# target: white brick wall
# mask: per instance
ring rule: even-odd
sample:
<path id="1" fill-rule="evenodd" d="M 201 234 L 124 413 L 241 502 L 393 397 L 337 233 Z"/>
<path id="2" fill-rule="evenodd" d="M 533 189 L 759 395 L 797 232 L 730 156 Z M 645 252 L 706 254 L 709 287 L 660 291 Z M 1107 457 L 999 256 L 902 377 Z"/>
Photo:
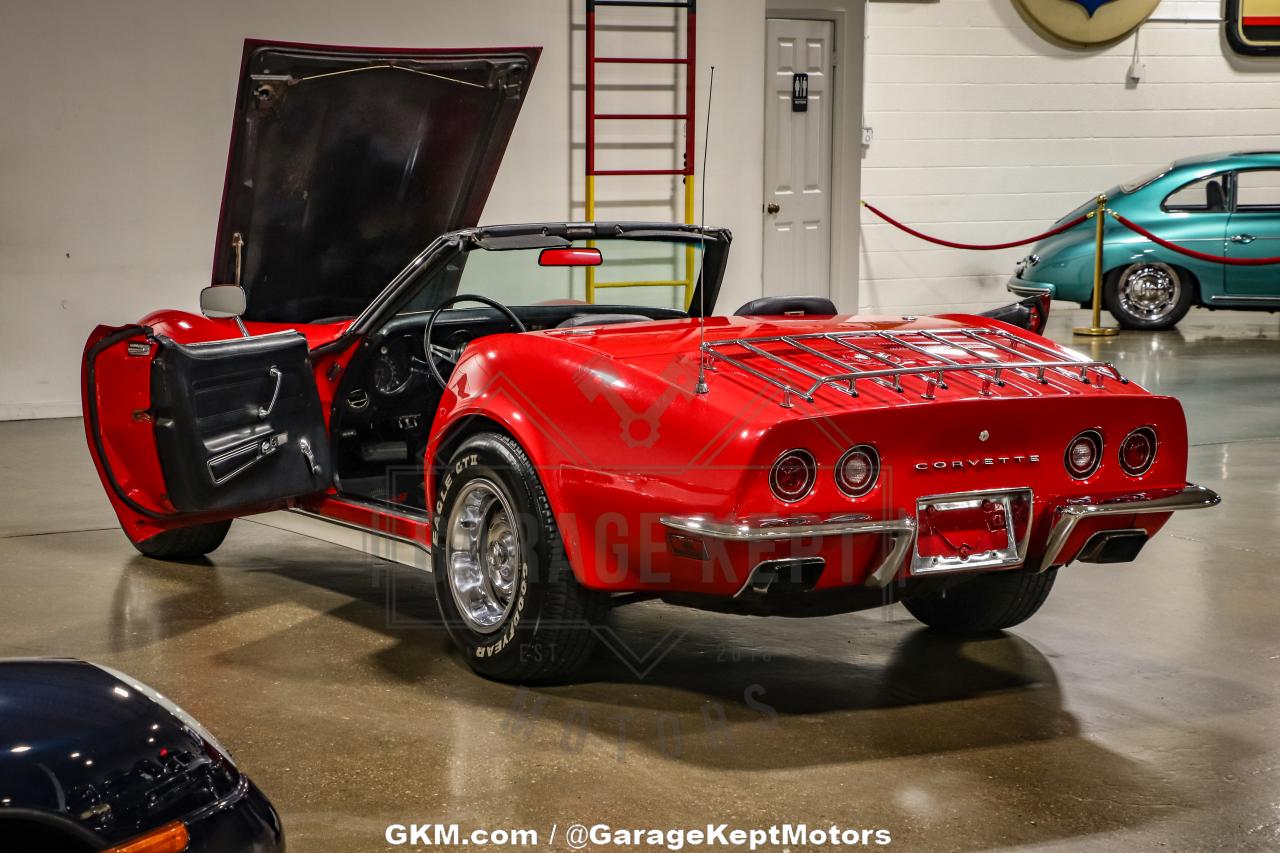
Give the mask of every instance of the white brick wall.
<path id="1" fill-rule="evenodd" d="M 13 7 L 0 27 L 0 74 L 19 83 L 0 90 L 0 416 L 0 418 L 76 414 L 81 345 L 93 324 L 125 323 L 163 305 L 192 308 L 208 273 L 241 41 L 245 36 L 338 43 L 415 45 L 541 44 L 546 51 L 484 217 L 489 222 L 582 216 L 582 121 L 580 0 L 399 0 L 321 5 L 303 0 L 178 5 L 160 0 L 119 0 L 110 4 L 51 0 Z M 1038 231 L 1094 192 L 1177 156 L 1213 150 L 1280 145 L 1280 60 L 1228 60 L 1218 25 L 1151 23 L 1141 33 L 1148 78 L 1134 89 L 1125 86 L 1133 39 L 1097 52 L 1056 47 L 1029 30 L 1009 0 L 876 1 L 871 6 L 865 91 L 875 141 L 864 154 L 862 194 L 905 220 L 954 239 L 995 242 Z M 725 311 L 760 293 L 765 12 L 784 5 L 855 10 L 857 0 L 702 0 L 698 66 L 718 65 L 707 220 L 734 228 L 736 239 L 723 305 Z M 863 213 L 859 298 L 846 280 L 836 294 L 846 311 L 958 310 L 1000 303 L 1017 250 L 990 254 L 938 250 L 874 222 Z M 672 181 L 600 185 L 601 196 L 630 202 L 601 209 L 600 215 L 671 218 Z M 667 127 L 608 127 L 608 140 L 645 138 L 664 146 L 678 141 Z M 659 29 L 613 47 L 671 54 L 677 34 Z M 1156 15 L 1217 16 L 1217 0 L 1170 0 Z M 678 102 L 669 88 L 635 92 L 636 109 L 672 109 Z M 657 146 L 642 155 L 670 164 L 674 149 Z M 856 158 L 861 149 L 849 133 L 845 148 Z M 699 114 L 705 109 L 705 78 L 699 88 Z"/>
<path id="2" fill-rule="evenodd" d="M 545 51 L 483 217 L 488 223 L 553 220 L 581 216 L 581 148 L 573 148 L 573 110 L 581 111 L 582 93 L 570 80 L 580 78 L 582 32 L 571 27 L 571 14 L 581 14 L 583 0 L 373 0 L 319 4 L 311 0 L 224 0 L 220 3 L 180 4 L 159 0 L 116 0 L 112 3 L 50 0 L 37 4 L 8 4 L 0 21 L 0 77 L 13 83 L 0 88 L 0 321 L 0 419 L 78 415 L 80 358 L 85 337 L 97 323 L 126 324 L 159 307 L 195 308 L 200 288 L 207 283 L 243 38 L 247 37 L 343 44 L 429 47 L 541 45 Z M 707 0 L 700 16 L 700 65 L 719 65 L 712 141 L 719 147 L 708 177 L 707 219 L 737 231 L 729 309 L 760 293 L 760 224 L 764 0 Z M 665 203 L 601 210 L 602 215 L 670 219 L 670 182 Z M 656 32 L 614 48 L 672 54 L 671 33 Z M 671 92 L 640 93 L 637 109 L 672 108 Z M 654 133 L 638 126 L 610 129 L 611 134 Z M 664 187 L 648 185 L 639 192 L 660 198 Z M 629 189 L 610 186 L 604 192 L 624 196 Z"/>
<path id="3" fill-rule="evenodd" d="M 1125 83 L 1134 52 L 1134 37 L 1100 50 L 1078 50 L 1055 45 L 1029 29 L 1010 0 L 945 0 L 933 3 L 873 2 L 870 7 L 866 89 L 867 119 L 876 134 L 863 162 L 863 196 L 903 221 L 956 241 L 1001 242 L 1037 233 L 1091 195 L 1177 157 L 1222 150 L 1280 147 L 1280 60 L 1242 60 L 1229 53 L 1217 23 L 1147 22 L 1140 31 L 1140 46 L 1147 77 L 1134 87 Z M 859 308 L 865 312 L 966 310 L 1001 303 L 1012 264 L 1026 249 L 979 253 L 942 249 L 893 230 L 863 211 Z M 1217 0 L 1168 0 L 1153 18 L 1217 18 L 1221 13 Z"/>

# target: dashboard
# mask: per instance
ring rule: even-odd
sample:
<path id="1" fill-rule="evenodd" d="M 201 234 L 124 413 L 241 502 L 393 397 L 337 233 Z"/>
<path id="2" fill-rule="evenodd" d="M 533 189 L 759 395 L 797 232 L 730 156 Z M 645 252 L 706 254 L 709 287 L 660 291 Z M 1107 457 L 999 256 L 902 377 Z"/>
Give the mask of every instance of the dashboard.
<path id="1" fill-rule="evenodd" d="M 481 337 L 510 330 L 510 325 L 502 322 L 489 324 L 437 322 L 431 347 L 437 354 L 428 354 L 424 345 L 425 315 L 410 315 L 398 319 L 369 343 L 367 353 L 352 363 L 350 387 L 344 391 L 347 411 L 360 416 L 356 420 L 384 420 L 408 414 L 429 415 L 428 404 L 432 408 L 442 389 L 432 376 L 426 358 L 433 358 L 444 375 L 448 375 L 454 365 L 438 355 L 446 350 L 454 361 L 469 342 Z"/>
<path id="2" fill-rule="evenodd" d="M 343 393 L 348 412 L 372 420 L 414 413 L 429 417 L 441 389 L 431 375 L 426 359 L 434 358 L 446 377 L 453 365 L 425 351 L 423 337 L 430 311 L 401 314 L 369 340 L 368 351 L 353 362 Z M 486 308 L 463 308 L 443 311 L 433 331 L 432 349 L 438 352 L 448 352 L 454 360 L 471 341 L 490 335 L 513 331 L 511 323 L 496 311 Z M 576 304 L 537 305 L 513 308 L 529 331 L 549 330 L 577 315 L 617 313 L 617 307 Z M 681 312 L 665 309 L 642 309 L 655 319 L 684 316 Z"/>

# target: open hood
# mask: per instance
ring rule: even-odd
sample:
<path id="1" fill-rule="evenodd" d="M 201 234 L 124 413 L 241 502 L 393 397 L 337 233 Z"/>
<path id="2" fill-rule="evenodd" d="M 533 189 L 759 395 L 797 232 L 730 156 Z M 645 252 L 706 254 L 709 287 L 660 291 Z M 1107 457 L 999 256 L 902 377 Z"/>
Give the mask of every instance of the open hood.
<path id="1" fill-rule="evenodd" d="M 248 294 L 247 320 L 299 323 L 358 314 L 416 254 L 441 233 L 477 224 L 540 54 L 540 48 L 407 50 L 271 43 L 249 40 L 245 46 L 213 266 L 213 283 L 240 282 Z"/>

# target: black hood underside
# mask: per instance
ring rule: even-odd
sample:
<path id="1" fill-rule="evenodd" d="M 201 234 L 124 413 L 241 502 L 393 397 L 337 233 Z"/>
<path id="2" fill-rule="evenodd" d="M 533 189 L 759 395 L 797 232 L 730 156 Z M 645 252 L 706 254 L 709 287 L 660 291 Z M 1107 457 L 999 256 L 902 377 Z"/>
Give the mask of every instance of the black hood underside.
<path id="1" fill-rule="evenodd" d="M 247 320 L 298 323 L 358 314 L 423 247 L 441 233 L 477 224 L 541 51 L 536 48 L 480 50 L 397 50 L 273 44 L 251 41 L 246 44 L 213 270 L 214 282 L 239 281 L 248 293 Z"/>

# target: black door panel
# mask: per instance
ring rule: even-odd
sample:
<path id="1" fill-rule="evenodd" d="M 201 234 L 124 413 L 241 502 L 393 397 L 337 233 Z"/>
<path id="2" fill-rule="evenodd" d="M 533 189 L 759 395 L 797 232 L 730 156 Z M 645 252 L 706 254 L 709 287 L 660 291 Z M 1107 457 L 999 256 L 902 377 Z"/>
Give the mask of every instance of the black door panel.
<path id="1" fill-rule="evenodd" d="M 323 490 L 331 480 L 329 450 L 321 408 L 305 339 L 295 331 L 212 343 L 182 345 L 161 336 L 151 371 L 151 405 L 157 449 L 170 502 L 182 513 L 254 507 Z"/>

